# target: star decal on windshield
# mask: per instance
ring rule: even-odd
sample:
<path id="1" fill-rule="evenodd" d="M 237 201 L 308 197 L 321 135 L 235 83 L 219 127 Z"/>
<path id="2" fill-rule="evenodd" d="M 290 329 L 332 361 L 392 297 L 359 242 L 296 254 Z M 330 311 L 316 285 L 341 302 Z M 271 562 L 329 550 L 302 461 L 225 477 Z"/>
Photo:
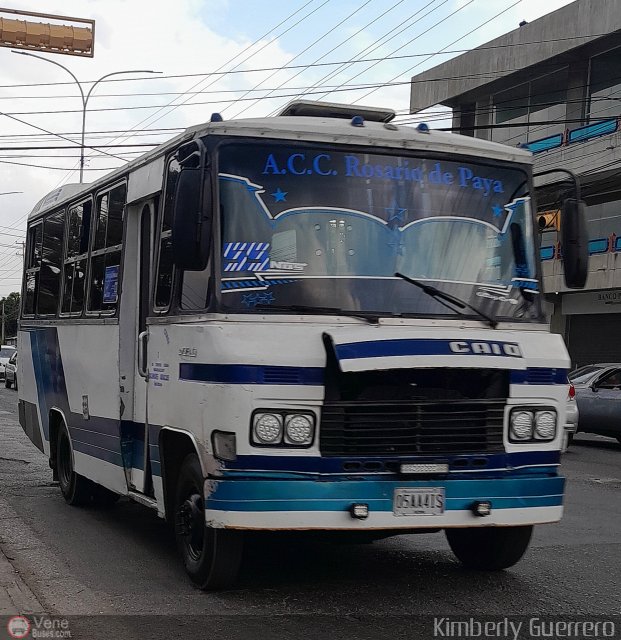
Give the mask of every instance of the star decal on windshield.
<path id="1" fill-rule="evenodd" d="M 503 214 L 504 208 L 497 204 L 492 206 L 492 212 L 493 210 L 494 217 L 499 217 Z"/>
<path id="2" fill-rule="evenodd" d="M 395 200 L 390 207 L 385 208 L 388 215 L 388 221 L 387 219 L 388 226 L 393 227 L 398 226 L 405 221 L 405 216 L 408 210 L 397 205 L 396 200 Z"/>
<path id="3" fill-rule="evenodd" d="M 288 192 L 283 192 L 279 186 L 276 191 L 270 194 L 271 195 L 275 198 L 275 202 L 286 202 L 286 197 L 288 193 Z"/>

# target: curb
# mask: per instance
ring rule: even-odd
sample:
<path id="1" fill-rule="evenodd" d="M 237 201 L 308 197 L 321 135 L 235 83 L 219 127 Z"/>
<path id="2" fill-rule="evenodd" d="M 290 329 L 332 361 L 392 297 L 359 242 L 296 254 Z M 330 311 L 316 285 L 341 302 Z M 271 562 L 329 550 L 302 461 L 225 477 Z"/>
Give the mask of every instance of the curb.
<path id="1" fill-rule="evenodd" d="M 0 548 L 0 616 L 6 615 L 27 614 L 40 614 L 44 613 L 44 608 L 13 566 Z"/>

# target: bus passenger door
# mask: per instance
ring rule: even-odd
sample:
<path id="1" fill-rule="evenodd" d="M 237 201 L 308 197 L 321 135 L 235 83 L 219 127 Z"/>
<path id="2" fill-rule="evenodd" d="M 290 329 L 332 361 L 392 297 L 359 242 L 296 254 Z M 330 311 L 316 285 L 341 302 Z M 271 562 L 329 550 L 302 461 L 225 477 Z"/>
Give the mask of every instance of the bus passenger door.
<path id="1" fill-rule="evenodd" d="M 148 407 L 148 375 L 147 354 L 148 332 L 146 320 L 150 310 L 152 285 L 154 220 L 156 208 L 154 202 L 150 201 L 142 206 L 139 216 L 137 231 L 138 241 L 136 285 L 136 315 L 133 330 L 133 342 L 136 347 L 134 352 L 135 362 L 133 386 L 133 419 L 122 424 L 124 456 L 127 479 L 129 490 L 153 496 L 153 490 L 149 435 Z"/>

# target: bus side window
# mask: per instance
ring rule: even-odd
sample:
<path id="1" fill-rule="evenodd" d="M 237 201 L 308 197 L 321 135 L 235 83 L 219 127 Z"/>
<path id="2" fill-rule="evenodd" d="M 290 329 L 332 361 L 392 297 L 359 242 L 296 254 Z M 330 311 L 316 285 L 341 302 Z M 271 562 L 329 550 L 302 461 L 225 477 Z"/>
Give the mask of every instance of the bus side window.
<path id="1" fill-rule="evenodd" d="M 127 189 L 125 184 L 120 184 L 104 194 L 98 196 L 94 221 L 93 245 L 91 253 L 91 260 L 88 311 L 101 312 L 115 312 L 118 301 L 118 285 L 120 278 L 120 268 L 122 247 L 123 215 L 125 207 Z"/>
<path id="2" fill-rule="evenodd" d="M 39 285 L 36 306 L 38 315 L 56 315 L 58 308 L 62 262 L 64 231 L 64 210 L 48 216 L 44 221 L 43 232 L 42 253 Z"/>
<path id="3" fill-rule="evenodd" d="M 40 273 L 42 250 L 42 246 L 43 226 L 42 222 L 39 222 L 28 229 L 26 256 L 25 280 L 23 302 L 23 315 L 34 315 L 35 311 L 35 302 L 38 288 Z"/>
<path id="4" fill-rule="evenodd" d="M 172 226 L 175 192 L 175 188 L 180 171 L 180 165 L 174 157 L 168 162 L 165 192 L 161 215 L 161 228 L 159 244 L 158 261 L 154 305 L 156 309 L 165 310 L 170 306 L 174 271 L 172 255 Z"/>
<path id="5" fill-rule="evenodd" d="M 67 249 L 64 264 L 64 285 L 61 312 L 65 313 L 78 314 L 82 312 L 84 305 L 85 284 L 87 261 L 88 243 L 91 219 L 92 201 L 88 200 L 73 206 L 68 210 L 67 233 Z"/>

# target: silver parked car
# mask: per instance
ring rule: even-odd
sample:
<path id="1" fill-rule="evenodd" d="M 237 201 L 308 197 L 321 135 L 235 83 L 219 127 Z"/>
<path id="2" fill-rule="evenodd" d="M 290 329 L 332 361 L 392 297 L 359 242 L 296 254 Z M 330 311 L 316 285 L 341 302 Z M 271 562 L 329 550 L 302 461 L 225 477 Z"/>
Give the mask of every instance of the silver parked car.
<path id="1" fill-rule="evenodd" d="M 17 373 L 18 362 L 17 357 L 17 351 L 15 351 L 5 366 L 5 387 L 10 388 L 14 385 L 15 389 L 18 390 Z"/>
<path id="2" fill-rule="evenodd" d="M 5 368 L 8 362 L 12 355 L 16 352 L 16 347 L 9 345 L 0 345 L 0 378 L 3 378 L 5 375 Z"/>
<path id="3" fill-rule="evenodd" d="M 575 388 L 576 400 L 579 413 L 578 432 L 592 433 L 615 438 L 621 443 L 621 363 L 600 363 L 582 367 L 570 373 L 569 378 Z"/>

